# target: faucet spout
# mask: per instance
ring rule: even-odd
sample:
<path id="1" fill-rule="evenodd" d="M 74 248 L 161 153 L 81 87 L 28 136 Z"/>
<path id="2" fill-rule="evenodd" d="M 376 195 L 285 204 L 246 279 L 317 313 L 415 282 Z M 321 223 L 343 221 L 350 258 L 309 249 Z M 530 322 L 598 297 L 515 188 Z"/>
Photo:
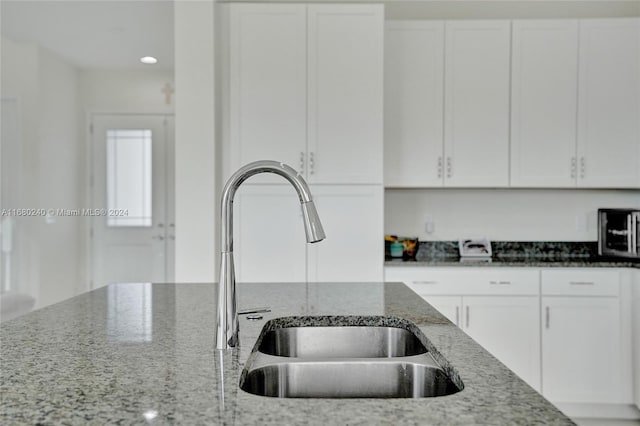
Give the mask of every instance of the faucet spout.
<path id="1" fill-rule="evenodd" d="M 296 170 L 285 164 L 274 161 L 263 160 L 250 163 L 242 167 L 231 176 L 223 189 L 221 207 L 221 252 L 220 275 L 218 297 L 216 345 L 217 349 L 227 349 L 237 347 L 239 326 L 238 321 L 235 278 L 233 255 L 233 200 L 236 192 L 240 185 L 251 176 L 261 173 L 273 173 L 282 176 L 296 189 L 301 205 L 307 243 L 314 243 L 325 239 L 325 234 L 311 195 L 308 185 Z"/>

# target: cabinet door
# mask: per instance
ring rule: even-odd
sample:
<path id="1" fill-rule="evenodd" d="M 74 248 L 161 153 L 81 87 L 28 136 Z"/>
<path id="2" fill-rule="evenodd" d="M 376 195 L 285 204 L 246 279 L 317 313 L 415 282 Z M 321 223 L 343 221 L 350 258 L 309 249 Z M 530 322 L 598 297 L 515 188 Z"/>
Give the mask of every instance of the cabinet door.
<path id="1" fill-rule="evenodd" d="M 610 297 L 575 297 L 547 296 L 542 298 L 542 314 L 543 322 L 542 335 L 543 395 L 551 401 L 565 403 L 622 403 L 622 369 L 623 361 L 621 351 L 620 318 L 618 299 Z"/>
<path id="2" fill-rule="evenodd" d="M 640 19 L 628 19 L 581 20 L 580 25 L 578 133 L 579 176 L 578 185 L 585 187 L 608 187 L 613 188 L 640 187 Z"/>
<path id="3" fill-rule="evenodd" d="M 381 237 L 383 233 L 383 190 L 381 186 L 368 185 L 356 186 L 346 186 L 312 185 L 311 189 L 326 235 L 325 240 L 308 246 L 308 281 L 325 282 L 346 282 L 381 281 L 383 277 L 384 246 Z"/>
<path id="4" fill-rule="evenodd" d="M 464 296 L 462 313 L 463 321 L 462 327 L 464 331 L 535 389 L 540 391 L 540 356 L 539 301 L 537 296 L 512 297 L 508 296 Z"/>
<path id="5" fill-rule="evenodd" d="M 507 186 L 509 178 L 509 92 L 510 70 L 510 21 L 479 20 L 475 21 L 456 21 L 446 22 L 445 67 L 445 185 L 470 187 L 489 186 Z"/>
<path id="6" fill-rule="evenodd" d="M 314 4 L 308 6 L 308 128 L 309 181 L 315 183 L 369 183 L 382 184 L 383 176 L 382 161 L 383 115 L 383 5 L 326 5 Z"/>
<path id="7" fill-rule="evenodd" d="M 302 170 L 301 157 L 306 154 L 306 6 L 297 4 L 282 5 L 231 4 L 230 9 L 230 68 L 229 72 L 230 94 L 229 166 L 226 175 L 250 161 L 269 159 L 283 162 Z M 253 177 L 251 182 L 278 182 L 279 177 L 267 175 Z"/>
<path id="8" fill-rule="evenodd" d="M 245 185 L 240 187 L 235 197 L 234 206 L 235 211 L 234 242 L 235 268 L 238 282 L 304 282 L 306 277 L 306 241 L 299 199 L 294 189 L 289 185 Z"/>
<path id="9" fill-rule="evenodd" d="M 576 127 L 578 60 L 578 22 L 574 20 L 513 21 L 511 131 L 511 186 L 530 187 L 575 187 L 577 170 L 576 147 Z"/>
<path id="10" fill-rule="evenodd" d="M 391 21 L 386 24 L 385 42 L 384 123 L 384 186 L 418 187 L 423 186 L 443 186 L 443 109 L 444 57 L 444 23 L 440 21 Z"/>
<path id="11" fill-rule="evenodd" d="M 424 299 L 454 324 L 459 327 L 461 326 L 460 320 L 461 314 L 461 306 L 462 298 L 458 296 L 443 296 L 421 295 Z"/>

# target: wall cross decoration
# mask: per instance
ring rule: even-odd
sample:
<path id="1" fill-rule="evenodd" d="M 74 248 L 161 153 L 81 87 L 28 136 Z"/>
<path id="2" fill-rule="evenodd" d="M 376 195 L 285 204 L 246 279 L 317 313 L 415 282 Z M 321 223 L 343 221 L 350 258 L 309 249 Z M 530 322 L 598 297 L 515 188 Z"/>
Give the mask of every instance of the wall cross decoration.
<path id="1" fill-rule="evenodd" d="M 175 91 L 171 83 L 167 82 L 163 87 L 161 91 L 165 96 L 165 103 L 168 105 L 172 104 L 171 103 L 171 99 L 172 95 Z"/>

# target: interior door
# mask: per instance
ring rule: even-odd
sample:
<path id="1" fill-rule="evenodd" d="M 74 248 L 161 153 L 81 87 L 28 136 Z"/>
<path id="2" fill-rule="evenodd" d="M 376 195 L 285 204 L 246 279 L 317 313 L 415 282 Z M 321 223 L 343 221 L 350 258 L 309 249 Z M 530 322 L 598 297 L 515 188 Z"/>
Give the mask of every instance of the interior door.
<path id="1" fill-rule="evenodd" d="M 93 165 L 91 210 L 82 213 L 92 218 L 92 284 L 94 288 L 113 282 L 166 282 L 169 274 L 173 270 L 168 252 L 172 252 L 174 229 L 171 221 L 173 206 L 169 206 L 174 197 L 168 193 L 173 186 L 169 184 L 169 175 L 173 169 L 167 166 L 172 156 L 167 147 L 172 147 L 172 135 L 168 130 L 172 124 L 172 117 L 161 115 L 99 115 L 92 117 L 92 149 Z"/>

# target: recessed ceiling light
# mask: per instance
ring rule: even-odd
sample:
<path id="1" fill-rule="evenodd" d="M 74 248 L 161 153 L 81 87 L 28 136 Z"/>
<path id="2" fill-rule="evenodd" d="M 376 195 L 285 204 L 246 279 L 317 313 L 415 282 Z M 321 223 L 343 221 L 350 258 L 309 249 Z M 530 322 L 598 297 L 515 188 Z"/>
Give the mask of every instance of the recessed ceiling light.
<path id="1" fill-rule="evenodd" d="M 147 56 L 140 58 L 140 61 L 145 64 L 155 64 L 159 61 L 154 57 L 150 56 Z"/>

